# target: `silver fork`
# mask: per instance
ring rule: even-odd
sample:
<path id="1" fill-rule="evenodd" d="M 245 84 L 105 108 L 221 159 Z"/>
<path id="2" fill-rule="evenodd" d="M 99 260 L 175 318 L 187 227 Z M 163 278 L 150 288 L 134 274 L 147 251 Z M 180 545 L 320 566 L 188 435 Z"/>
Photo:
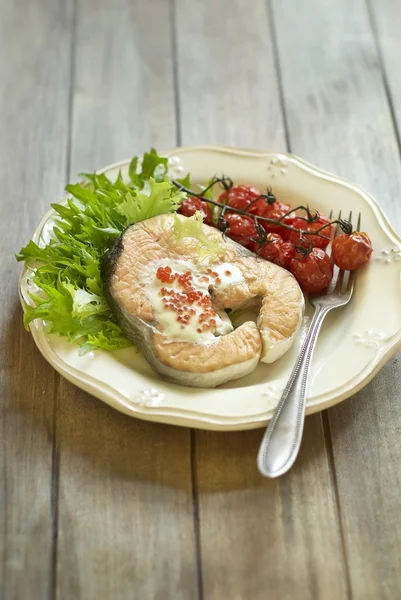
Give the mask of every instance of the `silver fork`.
<path id="1" fill-rule="evenodd" d="M 346 305 L 351 299 L 354 287 L 355 272 L 340 270 L 335 265 L 332 282 L 324 293 L 310 295 L 309 300 L 315 311 L 307 334 L 301 348 L 298 358 L 273 417 L 267 428 L 259 449 L 257 462 L 259 471 L 266 477 L 275 478 L 287 472 L 296 460 L 301 443 L 305 414 L 305 402 L 308 386 L 309 371 L 316 342 L 323 320 L 331 310 Z M 332 235 L 331 242 L 341 229 L 338 224 Z M 361 214 L 359 214 L 356 230 L 360 231 Z M 348 219 L 352 224 L 352 211 Z M 331 243 L 327 252 L 331 255 Z M 342 219 L 340 211 L 338 220 Z"/>

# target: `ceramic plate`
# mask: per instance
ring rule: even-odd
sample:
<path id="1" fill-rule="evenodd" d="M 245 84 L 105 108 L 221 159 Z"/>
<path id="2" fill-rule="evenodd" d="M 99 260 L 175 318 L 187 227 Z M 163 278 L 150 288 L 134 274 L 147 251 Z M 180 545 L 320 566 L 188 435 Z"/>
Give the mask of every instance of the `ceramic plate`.
<path id="1" fill-rule="evenodd" d="M 342 210 L 344 214 L 362 212 L 362 229 L 368 232 L 372 240 L 374 251 L 370 264 L 358 274 L 353 300 L 347 307 L 332 312 L 325 320 L 314 356 L 306 413 L 316 412 L 340 402 L 361 389 L 396 351 L 401 345 L 401 305 L 400 282 L 401 239 L 394 231 L 379 206 L 368 194 L 352 183 L 323 171 L 290 154 L 279 154 L 218 147 L 193 147 L 176 149 L 165 153 L 169 158 L 170 176 L 182 176 L 189 170 L 193 182 L 206 183 L 213 174 L 228 174 L 237 182 L 253 184 L 262 189 L 269 183 L 280 200 L 298 204 L 306 203 L 325 214 Z M 301 335 L 290 352 L 272 365 L 260 364 L 252 374 L 213 390 L 189 388 L 166 382 L 154 374 L 142 355 L 132 348 L 112 353 L 97 351 L 81 357 L 76 348 L 61 338 L 47 334 L 45 324 L 36 320 L 30 328 L 39 349 L 52 366 L 68 380 L 122 412 L 143 419 L 199 428 L 222 430 L 248 429 L 262 426 L 270 419 L 291 371 L 311 316 L 311 309 L 307 308 Z M 51 231 L 54 212 L 50 211 L 43 218 L 33 236 L 35 242 L 45 241 Z M 30 303 L 28 273 L 25 268 L 20 279 L 21 304 Z M 111 178 L 116 177 L 120 169 L 126 176 L 129 160 L 102 169 Z"/>

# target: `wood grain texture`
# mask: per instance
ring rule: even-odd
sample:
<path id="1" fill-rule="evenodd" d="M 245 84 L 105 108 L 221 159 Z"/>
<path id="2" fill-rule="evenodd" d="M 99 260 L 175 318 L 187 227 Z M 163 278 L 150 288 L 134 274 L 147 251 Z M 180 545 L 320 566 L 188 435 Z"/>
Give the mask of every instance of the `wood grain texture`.
<path id="1" fill-rule="evenodd" d="M 326 453 L 321 419 L 320 415 L 307 419 L 303 449 L 300 460 L 292 472 L 281 481 L 265 481 L 256 470 L 256 457 L 262 431 L 224 434 L 197 431 L 195 461 L 203 589 L 205 598 L 215 600 L 226 598 L 233 600 L 274 598 L 293 599 L 295 589 L 297 599 L 323 598 L 337 600 L 347 597 L 347 585 L 330 470 Z M 214 3 L 210 0 L 195 4 L 184 0 L 178 0 L 176 14 L 181 132 L 183 144 L 220 143 L 284 150 L 286 143 L 274 62 L 274 56 L 268 16 L 265 1 L 252 2 L 252 11 L 244 1 Z M 244 402 L 248 392 L 244 389 Z"/>
<path id="2" fill-rule="evenodd" d="M 172 43 L 170 32 L 170 3 L 163 0 L 117 0 L 111 3 L 104 0 L 78 0 L 77 17 L 74 100 L 72 109 L 73 125 L 71 165 L 71 178 L 84 170 L 93 170 L 124 158 L 128 158 L 153 146 L 161 150 L 176 146 L 176 124 L 174 102 Z"/>
<path id="3" fill-rule="evenodd" d="M 367 0 L 373 31 L 375 35 L 378 47 L 379 54 L 382 61 L 383 80 L 389 95 L 389 101 L 395 120 L 396 120 L 398 140 L 400 140 L 401 122 L 401 78 L 399 74 L 399 61 L 401 54 L 401 41 L 399 33 L 399 25 L 401 21 L 401 3 L 397 0 Z"/>
<path id="4" fill-rule="evenodd" d="M 87 600 L 166 599 L 187 600 L 197 598 L 197 579 L 192 502 L 189 431 L 133 420 L 110 409 L 63 380 L 59 389 L 57 432 L 60 460 L 57 600 Z M 152 144 L 162 148 L 175 146 L 175 117 L 169 3 L 159 0 L 149 2 L 125 0 L 115 2 L 83 1 L 78 3 L 75 62 L 71 177 L 84 169 L 92 169 L 148 149 Z"/>
<path id="5" fill-rule="evenodd" d="M 139 598 L 160 599 L 169 598 L 188 599 L 197 598 L 195 555 L 195 543 L 193 537 L 192 502 L 190 468 L 189 434 L 186 430 L 142 422 L 120 414 L 62 381 L 58 410 L 58 436 L 60 448 L 58 583 L 57 597 L 61 599 L 114 599 Z"/>
<path id="6" fill-rule="evenodd" d="M 296 591 L 296 599 L 322 598 L 332 600 L 347 598 L 347 586 L 340 539 L 336 518 L 335 496 L 329 472 L 320 414 L 306 418 L 303 445 L 296 465 L 288 476 L 277 480 L 262 479 L 255 467 L 255 456 L 261 436 L 261 431 L 255 431 L 217 435 L 210 432 L 198 433 L 196 450 L 199 499 L 200 535 L 202 554 L 202 570 L 205 593 L 205 598 L 218 599 L 225 597 L 235 600 L 250 598 L 263 599 L 268 597 L 292 600 Z"/>
<path id="7" fill-rule="evenodd" d="M 383 83 L 381 68 L 365 2 L 361 0 L 349 3 L 344 0 L 308 0 L 306 12 L 298 10 L 296 0 L 285 0 L 285 2 L 273 2 L 284 98 L 292 151 L 319 166 L 335 172 L 356 182 L 375 196 L 385 210 L 391 208 L 393 217 L 401 224 L 401 204 L 393 200 L 401 195 L 401 181 L 399 173 L 399 159 L 394 129 Z"/>
<path id="8" fill-rule="evenodd" d="M 2 600 L 25 598 L 47 598 L 52 586 L 52 492 L 51 477 L 55 372 L 45 361 L 36 349 L 31 337 L 23 328 L 17 289 L 18 268 L 13 254 L 26 244 L 34 228 L 49 204 L 65 183 L 68 128 L 69 61 L 71 41 L 71 2 L 55 1 L 5 2 L 0 5 L 0 174 L 2 185 L 0 200 L 0 280 L 0 596 Z"/>
<path id="9" fill-rule="evenodd" d="M 308 13 L 297 11 L 296 1 L 274 2 L 274 9 L 278 45 L 291 145 L 293 151 L 316 163 L 355 180 L 375 195 L 394 223 L 401 227 L 401 209 L 399 200 L 401 189 L 401 171 L 394 126 L 386 96 L 379 59 L 368 13 L 363 2 L 330 1 L 320 2 L 308 2 Z M 398 357 L 392 360 L 365 390 L 329 411 L 329 424 L 331 432 L 342 525 L 350 574 L 352 598 L 367 600 L 380 598 L 388 600 L 399 597 L 401 586 L 401 530 L 399 526 L 401 480 L 399 466 L 401 455 L 399 440 L 401 417 L 396 397 L 400 384 Z M 394 3 L 386 2 L 387 10 L 393 5 L 395 18 L 397 10 Z M 398 72 L 393 71 L 393 78 L 399 77 Z M 380 11 L 386 10 L 380 2 Z"/>
<path id="10" fill-rule="evenodd" d="M 195 3 L 191 0 L 176 0 L 176 38 L 181 130 L 181 145 L 206 144 L 223 144 L 283 151 L 286 145 L 269 29 L 265 0 L 254 0 L 251 5 L 245 0 L 221 0 L 217 3 L 210 0 Z"/>

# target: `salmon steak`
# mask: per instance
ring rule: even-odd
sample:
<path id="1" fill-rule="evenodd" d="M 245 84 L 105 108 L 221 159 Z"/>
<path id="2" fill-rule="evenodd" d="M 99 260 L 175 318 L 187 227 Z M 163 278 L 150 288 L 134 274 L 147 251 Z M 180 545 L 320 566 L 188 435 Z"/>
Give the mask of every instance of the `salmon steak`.
<path id="1" fill-rule="evenodd" d="M 130 225 L 103 258 L 102 275 L 106 296 L 119 324 L 125 333 L 141 350 L 153 369 L 163 377 L 176 383 L 196 387 L 214 387 L 252 372 L 260 361 L 271 363 L 281 357 L 291 346 L 300 328 L 304 309 L 304 298 L 298 283 L 290 272 L 259 257 L 225 236 L 217 229 L 204 224 L 200 225 L 203 240 L 219 250 L 215 255 L 203 255 L 196 237 L 176 236 L 176 225 L 185 225 L 187 217 L 180 215 L 164 214 Z M 248 321 L 234 328 L 226 311 L 240 309 L 257 300 L 260 308 L 256 322 Z"/>

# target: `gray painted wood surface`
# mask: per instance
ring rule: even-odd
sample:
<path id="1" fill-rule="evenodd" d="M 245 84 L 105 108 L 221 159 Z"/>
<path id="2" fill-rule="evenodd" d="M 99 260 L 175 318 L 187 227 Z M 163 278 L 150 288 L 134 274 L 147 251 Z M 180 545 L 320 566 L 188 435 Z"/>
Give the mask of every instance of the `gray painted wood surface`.
<path id="1" fill-rule="evenodd" d="M 293 151 L 308 160 L 358 182 L 375 196 L 401 230 L 399 125 L 401 118 L 401 78 L 399 74 L 401 1 L 306 0 L 301 6 L 296 0 L 219 0 L 118 0 L 18 1 L 0 5 L 0 171 L 1 175 L 0 300 L 0 599 L 212 599 L 395 599 L 401 596 L 401 515 L 399 357 L 394 357 L 368 387 L 347 402 L 308 418 L 299 462 L 288 476 L 276 482 L 264 481 L 256 471 L 255 458 L 261 431 L 220 433 L 192 431 L 137 421 L 119 414 L 60 378 L 42 358 L 22 326 L 17 294 L 18 269 L 12 256 L 27 239 L 47 206 L 61 195 L 64 185 L 80 173 L 148 149 L 207 143 Z"/>
<path id="2" fill-rule="evenodd" d="M 371 19 L 363 2 L 351 3 L 337 0 L 322 2 L 307 2 L 311 10 L 295 17 L 296 2 L 274 3 L 275 17 L 284 94 L 292 151 L 310 160 L 359 182 L 362 186 L 373 193 L 400 230 L 401 226 L 401 172 L 396 130 L 384 84 L 384 76 Z M 333 469 L 337 485 L 338 507 L 351 588 L 352 598 L 397 598 L 401 592 L 401 529 L 395 525 L 401 514 L 400 486 L 401 475 L 397 465 L 401 458 L 399 439 L 401 420 L 397 397 L 400 381 L 396 357 L 362 392 L 326 413 L 333 454 Z M 383 3 L 376 2 L 375 6 L 385 12 Z M 388 48 L 388 38 L 384 35 L 383 44 Z M 399 77 L 398 73 L 391 71 L 388 76 Z"/>

